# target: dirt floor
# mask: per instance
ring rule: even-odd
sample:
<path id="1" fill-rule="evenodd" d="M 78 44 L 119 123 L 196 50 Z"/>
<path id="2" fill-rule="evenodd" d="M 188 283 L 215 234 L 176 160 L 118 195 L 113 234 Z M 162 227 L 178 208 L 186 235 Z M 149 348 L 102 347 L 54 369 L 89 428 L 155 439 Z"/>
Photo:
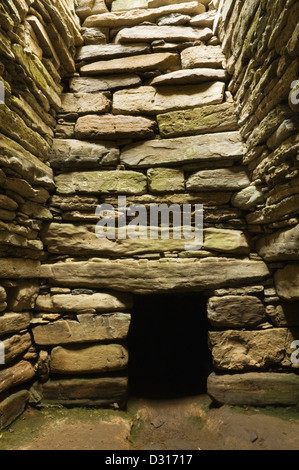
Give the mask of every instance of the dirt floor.
<path id="1" fill-rule="evenodd" d="M 209 397 L 203 395 L 181 399 L 162 401 L 131 399 L 126 412 L 83 408 L 67 408 L 50 406 L 40 410 L 28 408 L 22 416 L 7 429 L 0 433 L 0 450 L 179 450 L 299 450 L 299 408 L 248 408 L 224 406 L 217 408 L 212 406 Z"/>

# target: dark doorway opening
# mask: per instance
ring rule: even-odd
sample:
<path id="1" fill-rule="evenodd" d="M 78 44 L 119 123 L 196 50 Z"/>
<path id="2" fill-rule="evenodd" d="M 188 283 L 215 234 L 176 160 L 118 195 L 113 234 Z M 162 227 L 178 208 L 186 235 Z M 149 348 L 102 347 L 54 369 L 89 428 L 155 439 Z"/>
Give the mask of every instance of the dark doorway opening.
<path id="1" fill-rule="evenodd" d="M 172 398 L 205 393 L 207 377 L 212 371 L 212 362 L 207 340 L 208 324 L 206 310 L 206 299 L 201 293 L 191 293 L 193 294 L 138 295 L 134 296 L 134 307 L 132 313 L 132 320 L 128 338 L 129 358 L 129 380 L 130 394 L 137 397 L 156 398 Z"/>

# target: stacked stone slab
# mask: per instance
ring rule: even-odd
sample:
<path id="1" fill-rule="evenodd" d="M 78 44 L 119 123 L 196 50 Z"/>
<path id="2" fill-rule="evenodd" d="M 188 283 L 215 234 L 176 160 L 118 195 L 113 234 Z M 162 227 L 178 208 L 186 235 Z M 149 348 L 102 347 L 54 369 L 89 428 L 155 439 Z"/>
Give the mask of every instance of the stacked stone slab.
<path id="1" fill-rule="evenodd" d="M 41 274 L 47 281 L 37 301 L 33 330 L 34 339 L 42 350 L 42 393 L 45 400 L 67 403 L 120 403 L 120 397 L 125 397 L 127 353 L 125 343 L 131 300 L 111 310 L 101 306 L 101 298 L 108 294 L 117 301 L 121 292 L 142 294 L 202 291 L 208 296 L 208 314 L 211 325 L 210 342 L 215 369 L 225 370 L 226 363 L 219 349 L 229 356 L 232 351 L 217 344 L 223 330 L 233 344 L 243 343 L 242 329 L 246 329 L 252 343 L 259 337 L 260 355 L 266 347 L 268 329 L 276 336 L 266 314 L 265 292 L 272 288 L 271 272 L 256 252 L 249 236 L 243 210 L 234 201 L 241 191 L 251 191 L 250 178 L 242 165 L 244 149 L 235 111 L 235 104 L 227 87 L 229 80 L 225 58 L 218 39 L 212 31 L 216 11 L 213 3 L 208 7 L 197 2 L 138 2 L 133 10 L 131 2 L 114 1 L 111 5 L 89 1 L 79 3 L 77 11 L 82 21 L 82 34 L 86 42 L 76 53 L 77 73 L 70 77 L 69 86 L 62 95 L 62 103 L 50 159 L 55 175 L 56 192 L 51 199 L 52 222 L 44 225 L 43 240 L 48 252 L 48 262 L 43 264 Z M 202 249 L 187 247 L 185 239 L 97 239 L 95 226 L 99 219 L 95 209 L 100 204 L 108 204 L 117 209 L 118 196 L 126 196 L 128 204 L 143 204 L 148 210 L 155 204 L 204 204 L 204 237 Z M 260 365 L 252 347 L 246 360 L 241 354 L 229 370 L 243 371 L 252 364 L 268 369 L 280 362 L 276 348 L 285 347 L 288 333 L 287 328 L 277 331 L 282 342 L 276 344 L 272 359 Z M 104 397 L 99 392 L 98 380 L 105 380 Z M 115 337 L 111 336 L 106 322 L 114 326 Z M 109 355 L 111 363 L 108 368 L 105 358 Z M 109 385 L 112 375 L 117 383 Z M 45 356 L 48 370 L 44 374 Z M 237 330 L 233 340 L 229 334 Z M 103 9 L 95 13 L 95 6 Z M 89 372 L 88 382 L 83 381 Z"/>
<path id="2" fill-rule="evenodd" d="M 71 2 L 64 0 L 25 0 L 10 0 L 0 3 L 0 77 L 1 93 L 0 116 L 0 227 L 0 327 L 1 353 L 4 347 L 4 362 L 1 354 L 0 377 L 0 429 L 10 424 L 23 410 L 29 398 L 28 389 L 34 378 L 37 355 L 30 333 L 30 323 L 39 288 L 40 264 L 45 255 L 40 233 L 43 221 L 52 220 L 52 214 L 45 205 L 54 187 L 53 173 L 48 163 L 48 155 L 54 137 L 55 117 L 61 105 L 60 95 L 62 91 L 61 77 L 75 71 L 75 64 L 72 56 L 76 47 L 82 44 L 78 20 Z"/>
<path id="3" fill-rule="evenodd" d="M 273 369 L 276 373 L 247 373 L 243 375 L 213 375 L 209 382 L 209 392 L 220 402 L 237 403 L 241 401 L 251 404 L 283 403 L 288 404 L 298 403 L 298 375 L 291 373 L 280 374 L 280 371 L 296 372 L 298 366 L 290 361 L 291 354 L 296 350 L 290 347 L 293 341 L 298 339 L 299 318 L 298 314 L 299 278 L 298 251 L 299 247 L 298 228 L 298 93 L 296 89 L 299 70 L 298 2 L 240 1 L 224 0 L 218 25 L 218 33 L 228 64 L 228 71 L 233 75 L 228 87 L 235 100 L 240 131 L 245 141 L 245 152 L 242 165 L 247 168 L 251 184 L 235 195 L 232 201 L 234 205 L 244 211 L 249 232 L 256 243 L 256 250 L 273 272 L 274 284 L 265 289 L 266 315 L 271 328 L 260 333 L 236 332 L 210 333 L 217 368 L 224 372 Z M 212 310 L 214 319 L 216 305 L 213 300 Z"/>

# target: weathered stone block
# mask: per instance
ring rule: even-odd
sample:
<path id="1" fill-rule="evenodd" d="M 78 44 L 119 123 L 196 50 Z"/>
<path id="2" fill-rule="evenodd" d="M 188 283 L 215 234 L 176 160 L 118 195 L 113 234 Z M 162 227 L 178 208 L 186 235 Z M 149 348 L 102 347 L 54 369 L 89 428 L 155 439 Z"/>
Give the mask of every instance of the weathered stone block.
<path id="1" fill-rule="evenodd" d="M 22 313 L 6 313 L 0 316 L 0 337 L 8 334 L 14 333 L 23 329 L 25 329 L 30 325 L 31 316 L 27 311 Z"/>
<path id="2" fill-rule="evenodd" d="M 185 70 L 181 70 L 164 74 L 154 78 L 149 84 L 150 86 L 180 85 L 195 84 L 207 82 L 212 81 L 228 81 L 229 76 L 225 70 L 208 68 L 195 68 L 197 69 Z"/>
<path id="3" fill-rule="evenodd" d="M 177 111 L 159 115 L 157 117 L 158 124 L 161 136 L 164 137 L 173 137 L 185 135 L 191 135 L 227 131 L 234 131 L 238 129 L 238 125 L 234 107 L 234 105 L 230 103 L 223 103 L 218 105 L 209 105 L 182 111 Z"/>
<path id="4" fill-rule="evenodd" d="M 220 328 L 243 328 L 248 329 L 253 328 L 266 321 L 265 308 L 262 302 L 257 297 L 246 295 L 242 296 L 229 295 L 221 297 L 213 297 L 209 298 L 207 308 L 209 321 L 213 327 Z"/>
<path id="5" fill-rule="evenodd" d="M 116 114 L 140 114 L 140 113 L 153 115 L 173 111 L 211 104 L 217 104 L 222 103 L 225 86 L 223 82 L 209 82 L 198 85 L 190 86 L 192 85 L 181 86 L 179 90 L 177 87 L 162 87 L 157 91 L 154 87 L 144 86 L 134 89 L 117 91 L 114 95 L 113 100 L 113 112 Z"/>
<path id="6" fill-rule="evenodd" d="M 78 321 L 68 320 L 59 320 L 55 322 L 37 326 L 33 330 L 33 335 L 36 344 L 41 345 L 59 345 L 75 343 L 83 343 L 103 341 L 115 341 L 125 339 L 127 336 L 130 324 L 130 314 L 115 313 L 117 314 L 111 314 L 93 315 L 85 314 L 76 316 Z"/>
<path id="7" fill-rule="evenodd" d="M 220 332 L 209 332 L 209 341 L 212 353 L 214 365 L 216 369 L 225 370 L 232 370 L 240 371 L 265 369 L 276 366 L 292 367 L 291 354 L 293 351 L 291 347 L 292 342 L 299 338 L 299 330 L 294 329 L 290 331 L 284 328 L 274 328 L 269 330 L 249 331 L 241 331 L 231 330 Z"/>
<path id="8" fill-rule="evenodd" d="M 0 403 L 0 430 L 5 428 L 11 424 L 16 418 L 22 414 L 29 399 L 29 394 L 28 390 L 22 390 L 11 395 L 2 401 Z"/>
<path id="9" fill-rule="evenodd" d="M 61 104 L 60 113 L 73 113 L 81 115 L 83 114 L 102 113 L 106 113 L 110 111 L 111 102 L 104 93 L 80 93 L 76 94 L 70 93 L 64 93 L 61 98 Z"/>
<path id="10" fill-rule="evenodd" d="M 288 264 L 285 268 L 277 270 L 274 276 L 277 294 L 282 298 L 289 301 L 299 300 L 299 264 Z"/>
<path id="11" fill-rule="evenodd" d="M 267 261 L 295 260 L 299 260 L 299 225 L 294 226 L 296 227 L 281 230 L 265 237 L 257 241 L 257 250 L 260 256 Z"/>
<path id="12" fill-rule="evenodd" d="M 248 373 L 228 375 L 219 375 L 212 373 L 208 378 L 207 384 L 208 394 L 218 403 L 231 405 L 264 406 L 273 406 L 280 405 L 284 406 L 297 405 L 299 398 L 299 375 L 289 373 L 263 372 L 250 372 Z"/>
<path id="13" fill-rule="evenodd" d="M 181 54 L 182 65 L 184 69 L 204 67 L 213 68 L 226 68 L 226 60 L 221 48 L 221 46 L 206 46 L 202 45 L 200 46 L 196 46 L 189 48 L 184 49 Z"/>
<path id="14" fill-rule="evenodd" d="M 179 169 L 161 168 L 154 168 L 148 170 L 147 175 L 149 184 L 149 188 L 150 192 L 156 193 L 163 192 L 177 192 L 184 191 L 185 188 L 184 171 Z"/>
<path id="15" fill-rule="evenodd" d="M 186 185 L 187 190 L 192 191 L 205 191 L 238 190 L 243 188 L 250 184 L 250 181 L 243 167 L 232 167 L 230 168 L 219 169 L 211 170 L 203 170 L 195 173 L 187 180 Z"/>
<path id="16" fill-rule="evenodd" d="M 57 379 L 52 379 L 48 381 L 42 386 L 43 398 L 46 402 L 52 402 L 71 405 L 78 405 L 85 406 L 92 405 L 101 406 L 117 403 L 123 403 L 124 400 L 127 393 L 128 383 L 128 379 L 125 377 L 95 377 L 93 378 L 79 378 Z"/>
<path id="17" fill-rule="evenodd" d="M 80 71 L 83 76 L 111 74 L 138 73 L 153 70 L 158 70 L 162 72 L 177 70 L 180 68 L 180 59 L 178 54 L 169 53 L 165 52 L 166 53 L 159 53 L 142 55 L 138 55 L 130 57 L 126 57 L 115 59 L 98 61 L 81 67 Z"/>
<path id="18" fill-rule="evenodd" d="M 144 41 L 145 42 L 151 42 L 157 40 L 164 40 L 169 42 L 208 41 L 213 35 L 211 28 L 194 28 L 186 26 L 155 26 L 147 25 L 145 26 L 137 26 L 122 29 L 117 35 L 115 39 L 116 43 L 132 43 Z"/>
<path id="19" fill-rule="evenodd" d="M 138 139 L 152 138 L 154 136 L 155 122 L 149 119 L 143 117 L 125 116 L 118 115 L 118 116 L 111 115 L 97 116 L 88 115 L 79 118 L 75 127 L 75 135 L 77 139 L 86 140 L 113 139 L 133 138 Z"/>
<path id="20" fill-rule="evenodd" d="M 152 140 L 124 147 L 121 153 L 121 161 L 128 167 L 135 168 L 158 167 L 156 166 L 177 164 L 229 160 L 231 161 L 240 159 L 244 152 L 242 140 L 239 132 L 230 132 L 228 133 L 223 133 L 207 134 L 203 136 L 178 138 L 163 140 Z"/>
<path id="21" fill-rule="evenodd" d="M 39 283 L 31 281 L 19 281 L 16 287 L 10 288 L 8 292 L 7 304 L 8 308 L 11 312 L 19 312 L 34 309 L 35 303 L 39 290 Z"/>
<path id="22" fill-rule="evenodd" d="M 5 350 L 5 364 L 8 364 L 15 360 L 15 359 L 31 347 L 32 343 L 31 336 L 28 332 L 23 334 L 16 334 L 7 338 L 3 341 Z"/>
<path id="23" fill-rule="evenodd" d="M 27 361 L 23 360 L 11 366 L 4 369 L 0 370 L 0 391 L 1 393 L 11 388 L 16 386 L 27 382 L 33 378 L 35 374 L 35 369 L 34 365 Z"/>
<path id="24" fill-rule="evenodd" d="M 124 347 L 118 344 L 109 344 L 107 345 L 93 345 L 84 347 L 82 346 L 73 346 L 63 347 L 59 346 L 52 349 L 51 356 L 51 372 L 58 374 L 78 374 L 101 373 L 123 370 L 126 368 L 128 361 L 128 352 Z"/>
<path id="25" fill-rule="evenodd" d="M 95 311 L 104 313 L 121 311 L 132 307 L 132 297 L 128 294 L 122 294 L 96 293 L 94 294 L 84 294 L 76 295 L 68 294 L 42 295 L 37 298 L 36 307 L 39 310 L 47 312 L 79 312 L 91 309 L 95 310 Z M 58 230 L 61 224 L 56 224 Z M 70 242 L 72 237 L 68 237 Z M 72 226 L 75 230 L 75 226 Z"/>
<path id="26" fill-rule="evenodd" d="M 94 171 L 90 172 L 70 173 L 58 175 L 55 179 L 57 186 L 57 194 L 70 194 L 78 192 L 83 193 L 104 193 L 109 194 L 113 193 L 120 194 L 142 194 L 146 192 L 147 184 L 146 177 L 141 173 L 130 171 Z M 1 275 L 1 267 L 0 269 L 0 277 Z"/>
<path id="27" fill-rule="evenodd" d="M 123 11 L 91 16 L 84 23 L 84 27 L 92 27 L 96 26 L 101 27 L 117 28 L 122 27 L 129 27 L 137 25 L 146 21 L 149 22 L 153 22 L 158 18 L 163 15 L 177 12 L 183 14 L 200 14 L 205 10 L 204 6 L 195 1 L 191 2 L 178 2 L 175 4 L 169 4 L 165 6 L 160 6 L 156 8 L 145 10 L 132 10 L 123 12 Z"/>
<path id="28" fill-rule="evenodd" d="M 143 54 L 150 53 L 150 48 L 148 44 L 121 45 L 117 44 L 109 44 L 105 45 L 90 45 L 84 46 L 77 51 L 76 60 L 79 62 L 94 62 L 100 60 L 100 61 L 118 58 L 123 58 L 129 56 L 136 56 L 139 54 Z"/>
<path id="29" fill-rule="evenodd" d="M 54 139 L 53 145 L 50 154 L 50 161 L 52 168 L 65 170 L 68 169 L 82 169 L 86 168 L 90 169 L 99 168 L 103 166 L 116 165 L 119 157 L 119 149 L 114 143 L 106 142 L 84 142 L 72 139 Z"/>
<path id="30" fill-rule="evenodd" d="M 115 90 L 125 88 L 129 88 L 133 86 L 140 86 L 142 83 L 141 79 L 138 75 L 134 74 L 116 74 L 112 75 L 108 75 L 99 77 L 78 77 L 70 79 L 70 91 L 77 93 L 85 92 L 88 93 L 92 93 L 102 91 Z"/>

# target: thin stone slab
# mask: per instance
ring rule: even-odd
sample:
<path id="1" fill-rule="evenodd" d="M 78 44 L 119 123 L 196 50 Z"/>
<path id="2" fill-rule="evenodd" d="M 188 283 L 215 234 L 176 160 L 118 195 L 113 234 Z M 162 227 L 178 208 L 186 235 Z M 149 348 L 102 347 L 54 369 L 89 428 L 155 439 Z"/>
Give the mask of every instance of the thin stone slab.
<path id="1" fill-rule="evenodd" d="M 197 68 L 188 70 L 186 69 L 164 74 L 154 78 L 148 85 L 152 86 L 181 85 L 202 83 L 212 81 L 227 81 L 229 77 L 228 73 L 225 70 L 208 68 Z"/>
<path id="2" fill-rule="evenodd" d="M 228 374 L 220 375 L 213 373 L 208 377 L 207 386 L 208 393 L 218 404 L 257 406 L 286 406 L 297 405 L 299 400 L 299 376 L 294 373 L 262 372 L 251 372 L 240 374 Z"/>
<path id="3" fill-rule="evenodd" d="M 180 68 L 180 59 L 178 54 L 164 52 L 159 53 L 142 55 L 138 55 L 108 60 L 103 60 L 82 66 L 80 70 L 82 76 L 109 74 L 140 73 L 152 70 L 158 70 L 162 72 L 167 72 L 177 70 Z"/>
<path id="4" fill-rule="evenodd" d="M 221 48 L 221 46 L 208 46 L 203 45 L 199 46 L 196 46 L 184 49 L 181 54 L 182 65 L 184 69 L 197 68 L 201 67 L 217 69 L 226 68 L 226 60 Z"/>
<path id="5" fill-rule="evenodd" d="M 147 9 L 148 7 L 147 0 L 113 0 L 112 3 L 111 7 L 111 11 L 120 11 L 136 9 L 143 8 Z"/>
<path id="6" fill-rule="evenodd" d="M 158 125 L 161 137 L 174 137 L 186 135 L 193 135 L 216 132 L 230 131 L 234 131 L 238 129 L 238 124 L 234 104 L 230 103 L 224 103 L 217 105 L 210 105 L 188 110 L 178 111 L 162 114 L 157 116 Z"/>
<path id="7" fill-rule="evenodd" d="M 51 379 L 42 385 L 43 401 L 47 402 L 74 405 L 88 406 L 95 404 L 104 406 L 116 403 L 123 403 L 125 397 L 127 392 L 128 382 L 127 377 L 92 377 L 86 378 Z"/>
<path id="8" fill-rule="evenodd" d="M 222 191 L 238 190 L 243 188 L 249 185 L 250 183 L 249 177 L 243 167 L 232 167 L 230 168 L 219 169 L 209 170 L 204 170 L 197 172 L 192 175 L 188 179 L 186 183 L 186 187 L 188 191 Z"/>
<path id="9" fill-rule="evenodd" d="M 16 334 L 4 339 L 3 341 L 5 353 L 5 364 L 9 364 L 14 361 L 18 357 L 23 354 L 32 346 L 31 336 L 29 332 L 26 332 L 22 334 Z"/>
<path id="10" fill-rule="evenodd" d="M 35 260 L 15 258 L 0 258 L 0 278 L 8 279 L 13 278 L 11 279 L 34 278 L 38 278 L 40 274 L 40 262 Z"/>
<path id="11" fill-rule="evenodd" d="M 223 82 L 209 82 L 196 85 L 189 85 L 177 87 L 173 86 L 162 87 L 158 90 L 150 86 L 144 86 L 134 89 L 117 91 L 113 97 L 113 114 L 143 114 L 154 115 L 182 109 L 192 108 L 205 105 L 220 104 L 223 100 L 225 85 Z"/>
<path id="12" fill-rule="evenodd" d="M 126 339 L 130 324 L 130 314 L 115 313 L 115 314 L 92 315 L 84 314 L 77 316 L 77 321 L 71 320 L 60 320 L 43 325 L 38 325 L 32 329 L 35 344 L 42 345 L 60 345 L 76 343 L 83 343 L 103 341 L 116 341 Z"/>
<path id="13" fill-rule="evenodd" d="M 91 309 L 97 312 L 102 313 L 115 312 L 124 310 L 132 307 L 132 297 L 128 294 L 93 293 L 95 294 L 83 294 L 77 295 L 69 294 L 41 295 L 37 298 L 36 307 L 39 310 L 47 312 L 79 312 Z M 65 227 L 65 233 L 69 235 L 68 225 L 64 224 L 55 224 L 54 231 L 57 227 L 59 233 L 59 227 Z"/>
<path id="14" fill-rule="evenodd" d="M 109 75 L 98 77 L 78 77 L 70 79 L 70 91 L 74 93 L 80 93 L 84 92 L 89 93 L 93 93 L 101 91 L 112 91 L 120 89 L 133 87 L 142 85 L 142 80 L 138 75 L 134 74 L 117 74 L 115 75 Z"/>
<path id="15" fill-rule="evenodd" d="M 66 347 L 58 346 L 52 349 L 51 354 L 51 372 L 55 374 L 79 374 L 102 373 L 118 371 L 126 369 L 128 362 L 128 353 L 126 349 L 119 344 L 108 344 L 98 345 L 82 346 L 68 346 Z"/>
<path id="16" fill-rule="evenodd" d="M 147 25 L 145 26 L 137 26 L 129 28 L 125 28 L 120 31 L 115 38 L 115 42 L 122 44 L 140 42 L 142 41 L 147 42 L 152 42 L 158 40 L 162 40 L 170 42 L 208 41 L 213 35 L 211 28 L 206 28 L 198 29 L 186 26 L 155 26 Z"/>
<path id="17" fill-rule="evenodd" d="M 268 277 L 270 273 L 264 262 L 244 259 L 206 258 L 201 260 L 195 259 L 133 260 L 113 260 L 97 259 L 81 262 L 70 262 L 42 265 L 42 277 L 63 286 L 72 286 L 76 284 L 84 287 L 105 288 L 120 291 L 144 294 L 160 292 L 175 292 L 198 291 L 229 286 L 235 286 L 258 282 Z"/>
<path id="18" fill-rule="evenodd" d="M 170 230 L 169 239 L 150 239 L 150 233 L 146 230 L 147 238 L 143 237 L 135 239 L 126 238 L 126 239 L 109 240 L 108 238 L 100 239 L 96 237 L 94 226 L 84 225 L 62 224 L 52 223 L 44 232 L 43 242 L 47 245 L 49 253 L 55 253 L 75 255 L 114 256 L 131 256 L 144 253 L 163 253 L 166 251 L 185 251 L 186 240 L 183 238 L 174 240 L 172 230 Z M 247 254 L 249 253 L 248 243 L 243 232 L 237 230 L 233 230 L 210 228 L 204 230 L 203 249 L 226 253 Z M 94 294 L 90 296 L 79 296 L 77 301 L 75 296 L 60 295 L 52 296 L 39 296 L 36 305 L 39 310 L 56 312 L 73 311 L 78 311 L 82 308 L 92 308 L 98 310 L 105 311 L 105 307 L 101 308 L 101 300 L 106 294 Z M 116 300 L 117 310 L 121 311 L 125 308 L 125 304 L 121 306 Z M 106 307 L 106 311 L 111 311 L 111 307 Z M 127 309 L 130 305 L 131 304 L 127 304 Z"/>
<path id="19" fill-rule="evenodd" d="M 80 169 L 92 169 L 99 168 L 103 166 L 116 165 L 118 161 L 120 152 L 118 148 L 114 143 L 106 142 L 84 142 L 73 139 L 54 139 L 53 145 L 51 151 L 49 160 L 51 164 L 52 168 L 64 170 L 71 169 L 69 170 Z"/>
<path id="20" fill-rule="evenodd" d="M 172 164 L 174 165 L 209 161 L 223 161 L 227 160 L 232 161 L 240 159 L 244 152 L 242 139 L 239 132 L 229 132 L 227 133 L 221 133 L 209 134 L 193 137 L 186 137 L 163 140 L 150 140 L 139 144 L 135 144 L 124 147 L 121 153 L 121 162 L 131 168 L 139 168 L 154 167 Z"/>
<path id="21" fill-rule="evenodd" d="M 100 194 L 104 193 L 109 194 L 136 194 L 136 195 L 145 193 L 147 188 L 147 177 L 140 173 L 131 171 L 122 171 L 114 170 L 112 171 L 97 171 L 74 173 L 66 173 L 58 175 L 55 179 L 57 186 L 57 194 L 70 194 L 78 192 L 83 194 L 94 193 Z"/>
<path id="22" fill-rule="evenodd" d="M 150 53 L 150 48 L 148 44 L 121 45 L 117 44 L 109 44 L 105 45 L 87 45 L 82 47 L 77 50 L 76 61 L 79 62 L 89 62 L 101 60 L 106 60 L 129 56 L 135 56 L 139 54 L 143 54 Z"/>
<path id="23" fill-rule="evenodd" d="M 80 140 L 97 140 L 106 139 L 111 140 L 127 138 L 144 139 L 153 137 L 156 125 L 154 121 L 144 117 L 139 117 L 123 115 L 116 116 L 111 114 L 107 114 L 103 116 L 88 115 L 79 118 L 76 123 L 75 130 L 75 137 Z"/>
<path id="24" fill-rule="evenodd" d="M 202 13 L 206 9 L 196 1 L 191 2 L 187 2 L 162 6 L 155 8 L 144 10 L 143 9 L 126 11 L 114 12 L 98 15 L 93 15 L 86 19 L 83 25 L 85 27 L 109 27 L 107 28 L 131 27 L 144 22 L 155 22 L 155 20 L 164 15 L 172 13 L 189 14 L 194 15 Z"/>

